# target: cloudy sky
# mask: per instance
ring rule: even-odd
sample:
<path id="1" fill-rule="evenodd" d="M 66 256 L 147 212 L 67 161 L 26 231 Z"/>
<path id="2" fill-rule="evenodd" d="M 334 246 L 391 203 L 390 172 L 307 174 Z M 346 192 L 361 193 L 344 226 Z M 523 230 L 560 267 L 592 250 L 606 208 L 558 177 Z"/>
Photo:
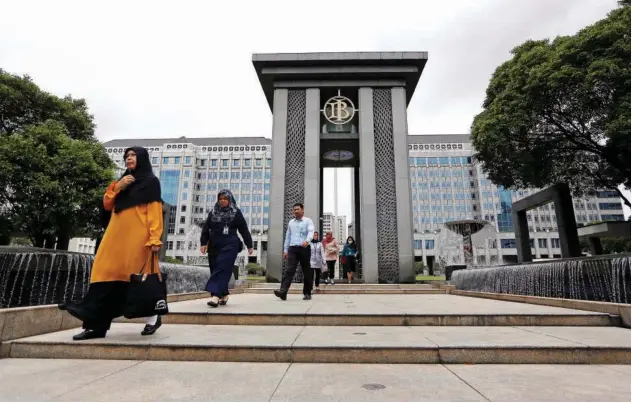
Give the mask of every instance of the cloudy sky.
<path id="1" fill-rule="evenodd" d="M 539 39 L 572 33 L 604 17 L 616 4 L 616 0 L 394 0 L 374 2 L 365 0 L 269 1 L 64 1 L 0 0 L 0 67 L 14 73 L 30 75 L 42 88 L 57 94 L 86 98 L 97 123 L 97 135 L 102 140 L 121 138 L 232 136 L 271 136 L 271 115 L 251 63 L 252 52 L 363 51 L 429 51 L 429 60 L 408 110 L 410 134 L 468 133 L 473 116 L 479 111 L 490 76 L 498 65 L 507 59 L 512 48 L 528 39 Z M 341 190 L 339 204 L 340 213 L 350 215 L 349 193 Z M 341 174 L 340 188 L 349 190 L 349 175 Z M 325 209 L 333 209 L 333 197 L 325 201 Z"/>

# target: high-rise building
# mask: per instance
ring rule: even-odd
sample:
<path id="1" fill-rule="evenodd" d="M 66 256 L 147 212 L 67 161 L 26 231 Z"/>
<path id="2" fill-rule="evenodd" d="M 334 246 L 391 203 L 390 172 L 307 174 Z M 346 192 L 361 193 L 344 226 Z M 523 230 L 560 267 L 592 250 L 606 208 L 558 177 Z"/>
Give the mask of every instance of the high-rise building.
<path id="1" fill-rule="evenodd" d="M 512 263 L 517 261 L 517 253 L 512 216 L 512 203 L 538 191 L 533 189 L 513 191 L 492 184 L 472 157 L 474 153 L 469 135 L 412 135 L 408 137 L 414 235 L 414 247 L 416 258 L 432 265 L 438 253 L 442 224 L 448 221 L 463 219 L 480 219 L 488 221 L 496 231 L 482 247 L 474 249 L 475 263 L 482 265 L 491 265 L 501 263 Z M 552 203 L 527 212 L 533 256 L 538 259 L 562 257 L 555 213 Z M 592 197 L 574 199 L 575 215 L 578 226 L 598 221 L 624 220 L 622 205 L 616 191 L 603 191 Z M 463 263 L 462 255 L 459 260 L 450 263 Z"/>
<path id="2" fill-rule="evenodd" d="M 154 173 L 160 178 L 162 189 L 163 200 L 171 205 L 170 221 L 163 226 L 168 233 L 167 243 L 165 246 L 167 255 L 187 261 L 191 257 L 199 258 L 198 244 L 200 231 L 199 224 L 205 220 L 208 213 L 215 203 L 218 191 L 225 188 L 232 191 L 246 219 L 255 244 L 255 254 L 248 259 L 265 265 L 265 253 L 267 249 L 267 236 L 270 188 L 270 170 L 271 164 L 270 139 L 261 137 L 218 138 L 190 138 L 181 137 L 173 139 L 143 139 L 113 140 L 103 144 L 108 154 L 118 166 L 124 167 L 123 154 L 126 147 L 137 145 L 145 147 L 149 150 Z"/>
<path id="3" fill-rule="evenodd" d="M 171 217 L 164 229 L 168 231 L 167 256 L 183 258 L 200 256 L 197 246 L 200 228 L 197 224 L 205 220 L 209 210 L 214 205 L 217 193 L 221 188 L 229 188 L 234 194 L 252 232 L 256 251 L 250 260 L 265 265 L 266 260 L 269 201 L 270 197 L 271 140 L 263 137 L 217 138 L 181 138 L 172 139 L 150 139 L 112 140 L 104 144 L 109 155 L 120 168 L 118 174 L 124 170 L 123 153 L 126 147 L 137 145 L 145 147 L 149 150 L 155 174 L 160 177 L 164 201 L 171 205 Z M 475 263 L 482 265 L 516 262 L 517 254 L 511 207 L 512 203 L 533 193 L 538 190 L 507 190 L 492 184 L 473 158 L 474 151 L 468 135 L 410 135 L 408 139 L 415 257 L 432 266 L 441 252 L 442 230 L 444 222 L 462 219 L 486 219 L 495 230 L 484 245 L 474 248 Z M 562 257 L 553 205 L 549 204 L 528 212 L 528 220 L 532 238 L 532 254 L 537 259 Z M 574 199 L 575 215 L 578 226 L 598 221 L 624 220 L 622 205 L 616 191 L 603 191 L 592 197 Z M 322 218 L 322 232 L 337 230 L 336 237 L 343 242 L 347 237 L 348 225 L 344 216 L 338 217 L 338 225 L 334 228 L 334 215 L 326 212 Z M 88 245 L 87 241 L 76 241 L 77 245 Z"/>

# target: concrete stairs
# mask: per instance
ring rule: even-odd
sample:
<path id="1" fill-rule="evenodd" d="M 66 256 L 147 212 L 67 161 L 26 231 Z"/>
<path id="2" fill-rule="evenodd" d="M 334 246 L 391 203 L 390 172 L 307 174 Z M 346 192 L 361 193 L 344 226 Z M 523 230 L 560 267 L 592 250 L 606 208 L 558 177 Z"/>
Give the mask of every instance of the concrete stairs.
<path id="1" fill-rule="evenodd" d="M 289 295 L 287 302 L 276 299 L 264 284 L 251 289 L 266 291 L 269 295 L 246 293 L 233 296 L 226 307 L 208 308 L 204 299 L 170 304 L 172 313 L 164 317 L 164 326 L 154 336 L 140 337 L 141 323 L 115 323 L 106 338 L 74 343 L 70 337 L 79 331 L 75 329 L 11 341 L 2 345 L 2 356 L 12 358 L 67 358 L 166 361 L 219 361 L 238 362 L 428 364 L 630 364 L 630 330 L 619 327 L 619 318 L 607 314 L 443 294 L 407 294 L 397 287 L 388 288 L 399 294 L 377 294 L 315 295 L 312 301 L 303 301 L 300 296 Z M 364 286 L 363 290 L 382 289 Z"/>
<path id="2" fill-rule="evenodd" d="M 382 284 L 342 283 L 337 283 L 333 285 L 327 284 L 321 284 L 319 291 L 314 291 L 315 294 L 444 294 L 446 291 L 429 284 Z M 278 290 L 280 284 L 276 283 L 252 283 L 249 287 L 244 289 L 244 293 L 255 294 L 271 294 L 274 290 Z M 302 294 L 302 284 L 292 284 L 288 294 Z"/>

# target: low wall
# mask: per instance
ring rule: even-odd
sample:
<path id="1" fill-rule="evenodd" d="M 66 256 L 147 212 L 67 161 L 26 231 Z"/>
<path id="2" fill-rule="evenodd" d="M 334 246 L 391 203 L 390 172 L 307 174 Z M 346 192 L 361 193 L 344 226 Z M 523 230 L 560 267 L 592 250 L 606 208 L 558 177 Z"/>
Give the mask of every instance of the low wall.
<path id="1" fill-rule="evenodd" d="M 521 295 L 576 300 L 599 301 L 605 302 L 630 304 L 630 255 L 611 255 L 586 258 L 568 259 L 517 265 L 470 269 L 455 271 L 450 282 L 459 290 L 503 294 Z"/>

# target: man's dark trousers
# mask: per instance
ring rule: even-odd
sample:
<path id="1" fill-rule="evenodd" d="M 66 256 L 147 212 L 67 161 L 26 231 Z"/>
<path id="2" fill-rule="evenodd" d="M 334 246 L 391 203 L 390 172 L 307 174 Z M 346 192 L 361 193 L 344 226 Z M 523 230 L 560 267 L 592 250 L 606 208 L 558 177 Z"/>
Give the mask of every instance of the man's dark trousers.
<path id="1" fill-rule="evenodd" d="M 311 251 L 310 247 L 294 246 L 290 246 L 288 250 L 288 266 L 286 271 L 283 276 L 280 290 L 282 294 L 287 294 L 297 269 L 297 265 L 300 264 L 303 272 L 303 282 L 304 280 L 303 291 L 303 295 L 311 295 L 314 281 L 314 271 L 310 265 L 310 257 Z"/>

